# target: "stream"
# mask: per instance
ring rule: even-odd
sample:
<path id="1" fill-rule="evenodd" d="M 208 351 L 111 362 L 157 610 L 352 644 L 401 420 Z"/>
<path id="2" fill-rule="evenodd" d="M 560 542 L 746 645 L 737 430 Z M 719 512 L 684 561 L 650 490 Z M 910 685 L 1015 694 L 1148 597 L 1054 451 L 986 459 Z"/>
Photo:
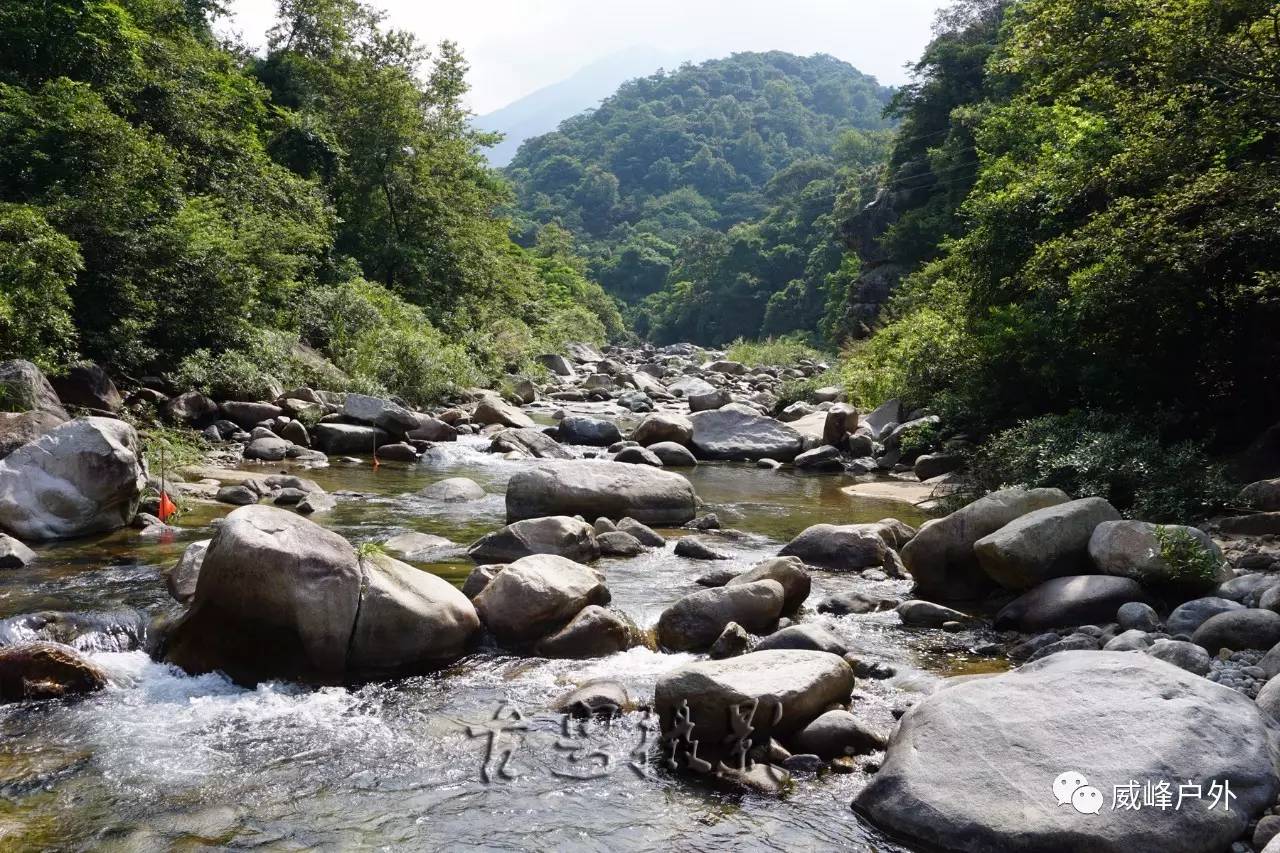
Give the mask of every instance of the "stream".
<path id="1" fill-rule="evenodd" d="M 271 850 L 407 848 L 647 851 L 741 848 L 901 850 L 849 810 L 850 798 L 867 780 L 866 772 L 800 777 L 786 799 L 724 795 L 658 768 L 640 744 L 657 740 L 641 711 L 581 732 L 597 757 L 575 763 L 552 702 L 589 678 L 618 678 L 640 704 L 650 702 L 657 676 L 698 656 L 658 653 L 642 648 L 595 660 L 524 659 L 484 647 L 441 673 L 354 688 L 310 689 L 276 682 L 246 690 L 215 674 L 195 678 L 150 659 L 142 647 L 153 622 L 182 612 L 167 594 L 160 573 L 231 506 L 195 502 L 170 535 L 153 539 L 133 530 L 42 547 L 33 566 L 0 574 L 0 643 L 40 634 L 81 648 L 112 677 L 108 689 L 78 702 L 0 705 L 0 849 L 172 850 L 212 846 Z M 668 546 L 633 558 L 599 560 L 617 605 L 646 628 L 709 569 L 750 567 L 811 524 L 869 522 L 892 516 L 916 526 L 926 518 L 908 505 L 855 498 L 840 491 L 852 478 L 767 470 L 726 462 L 685 470 L 705 508 L 745 536 L 724 546 L 733 560 L 710 563 L 674 557 L 676 531 L 662 530 Z M 337 496 L 337 510 L 312 517 L 355 543 L 380 542 L 407 529 L 445 536 L 461 546 L 455 560 L 420 566 L 460 585 L 474 565 L 462 551 L 474 539 L 505 524 L 503 493 L 507 479 L 526 464 L 486 453 L 487 438 L 468 436 L 436 446 L 413 468 L 363 465 L 296 470 Z M 902 628 L 894 611 L 841 617 L 819 615 L 813 608 L 826 594 L 853 589 L 905 596 L 910 582 L 817 571 L 803 620 L 823 623 L 869 660 L 886 662 L 897 674 L 888 680 L 857 679 L 852 710 L 888 733 L 894 711 L 947 676 L 1003 668 L 1003 663 L 971 654 L 977 635 Z M 433 481 L 470 476 L 490 493 L 484 500 L 462 504 L 438 504 L 415 494 Z M 487 733 L 518 712 L 523 730 L 494 734 L 496 745 L 513 747 L 505 778 L 496 760 L 486 763 Z M 47 610 L 59 615 L 44 627 L 29 615 Z M 248 465 L 245 469 L 272 474 L 281 465 Z"/>

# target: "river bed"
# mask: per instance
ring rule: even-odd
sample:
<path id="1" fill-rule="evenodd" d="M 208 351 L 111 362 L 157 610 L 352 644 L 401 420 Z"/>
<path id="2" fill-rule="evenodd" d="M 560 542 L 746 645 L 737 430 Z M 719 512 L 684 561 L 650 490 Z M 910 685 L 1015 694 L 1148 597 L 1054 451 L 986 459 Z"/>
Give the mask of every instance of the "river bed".
<path id="1" fill-rule="evenodd" d="M 71 614 L 67 638 L 112 676 L 107 690 L 79 702 L 0 706 L 0 849 L 164 850 L 205 848 L 530 850 L 906 849 L 886 840 L 849 810 L 850 798 L 867 780 L 865 772 L 799 778 L 785 800 L 721 794 L 655 767 L 641 742 L 655 740 L 642 711 L 570 735 L 596 755 L 575 764 L 553 701 L 590 677 L 622 680 L 639 703 L 649 702 L 657 676 L 697 657 L 638 649 L 600 659 L 581 661 L 519 658 L 485 647 L 441 673 L 355 688 L 308 689 L 277 682 L 246 691 L 217 675 L 193 677 L 150 659 L 142 647 L 149 624 L 182 611 L 167 595 L 160 573 L 232 506 L 196 503 L 171 535 L 151 539 L 134 530 L 44 547 L 33 566 L 0 574 L 0 638 L 18 639 L 31 627 L 21 616 L 42 610 Z M 917 526 L 925 517 L 909 505 L 850 497 L 848 476 L 767 471 L 743 464 L 705 464 L 686 472 L 708 512 L 745 536 L 724 545 L 732 561 L 708 563 L 674 557 L 672 530 L 666 547 L 634 558 L 600 560 L 616 605 L 649 628 L 665 607 L 696 587 L 694 579 L 711 569 L 747 567 L 770 555 L 810 524 L 869 522 L 892 516 Z M 457 559 L 421 566 L 460 585 L 473 566 L 460 549 L 503 523 L 505 481 L 524 464 L 483 452 L 488 440 L 465 436 L 457 443 L 437 446 L 415 467 L 334 466 L 300 472 L 338 496 L 337 510 L 313 518 L 356 543 L 379 542 L 407 529 L 444 536 L 461 545 Z M 819 616 L 812 607 L 829 593 L 854 589 L 905 596 L 910 583 L 817 571 L 805 618 L 832 629 L 868 659 L 890 664 L 898 673 L 886 681 L 858 679 L 853 711 L 888 732 L 895 710 L 948 675 L 979 672 L 1003 665 L 970 653 L 980 637 L 903 628 L 893 611 L 842 617 Z M 442 505 L 415 494 L 435 480 L 470 476 L 490 493 L 477 503 Z M 495 735 L 497 747 L 514 747 L 505 779 L 496 761 L 485 762 L 488 731 L 519 712 L 523 729 Z M 244 466 L 265 475 L 281 467 Z"/>

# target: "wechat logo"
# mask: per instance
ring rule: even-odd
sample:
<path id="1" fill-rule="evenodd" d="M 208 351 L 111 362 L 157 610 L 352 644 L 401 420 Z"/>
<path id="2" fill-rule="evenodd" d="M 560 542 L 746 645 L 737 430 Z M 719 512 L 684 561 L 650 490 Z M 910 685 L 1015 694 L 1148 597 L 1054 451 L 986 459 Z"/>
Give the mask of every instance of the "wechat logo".
<path id="1" fill-rule="evenodd" d="M 1087 779 L 1081 773 L 1069 771 L 1059 775 L 1052 784 L 1052 789 L 1058 805 L 1070 805 L 1080 814 L 1098 814 L 1103 804 L 1103 795 L 1099 789 L 1088 785 Z"/>

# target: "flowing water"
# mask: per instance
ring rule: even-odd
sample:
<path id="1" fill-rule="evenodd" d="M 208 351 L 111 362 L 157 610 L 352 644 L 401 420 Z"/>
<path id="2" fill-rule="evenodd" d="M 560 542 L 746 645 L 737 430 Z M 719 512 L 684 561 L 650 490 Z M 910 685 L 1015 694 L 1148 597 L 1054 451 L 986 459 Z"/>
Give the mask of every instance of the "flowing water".
<path id="1" fill-rule="evenodd" d="M 35 565 L 0 575 L 0 644 L 35 636 L 67 642 L 88 653 L 113 679 L 107 690 L 78 702 L 0 706 L 0 849 L 168 850 L 201 848 L 532 850 L 898 849 L 850 811 L 850 798 L 867 779 L 864 773 L 801 778 L 787 799 L 723 795 L 643 763 L 646 716 L 638 711 L 573 736 L 598 751 L 594 759 L 573 763 L 552 701 L 590 677 L 616 677 L 642 702 L 650 701 L 657 676 L 694 658 L 639 649 L 593 661 L 550 661 L 481 650 L 442 673 L 355 688 L 306 689 L 276 682 L 245 690 L 216 675 L 193 677 L 150 659 L 144 649 L 152 621 L 181 612 L 166 594 L 159 572 L 232 507 L 198 504 L 180 520 L 177 534 L 150 539 L 133 530 L 43 548 Z M 710 568 L 751 566 L 810 524 L 867 522 L 893 516 L 915 525 L 924 519 L 908 506 L 853 499 L 840 491 L 846 477 L 762 471 L 747 465 L 711 464 L 687 472 L 707 510 L 746 535 L 726 545 L 732 563 L 705 563 L 676 558 L 668 547 L 635 558 L 601 560 L 615 603 L 646 627 Z M 331 467 L 302 473 L 338 495 L 338 509 L 315 518 L 358 544 L 413 530 L 445 536 L 463 546 L 504 523 L 504 483 L 523 464 L 483 453 L 484 441 L 474 437 L 434 449 L 412 468 Z M 885 661 L 898 670 L 889 681 L 857 680 L 855 712 L 888 732 L 894 708 L 946 676 L 992 666 L 969 653 L 976 636 L 903 629 L 891 612 L 842 617 L 805 616 L 830 628 L 871 659 Z M 415 495 L 430 482 L 453 476 L 471 476 L 491 493 L 478 503 L 442 505 Z M 828 593 L 852 588 L 905 594 L 907 582 L 819 572 L 809 606 Z M 472 567 L 460 550 L 456 560 L 423 566 L 459 584 Z M 494 716 L 518 713 L 523 730 L 500 732 Z M 482 774 L 491 729 L 497 746 L 486 783 Z M 514 748 L 504 779 L 495 760 L 504 745 Z"/>

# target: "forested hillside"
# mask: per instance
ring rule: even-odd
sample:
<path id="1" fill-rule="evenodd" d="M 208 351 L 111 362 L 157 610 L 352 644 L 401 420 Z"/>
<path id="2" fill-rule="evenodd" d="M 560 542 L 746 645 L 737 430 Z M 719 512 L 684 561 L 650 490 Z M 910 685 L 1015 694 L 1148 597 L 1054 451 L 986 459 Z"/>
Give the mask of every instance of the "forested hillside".
<path id="1" fill-rule="evenodd" d="M 877 160 L 890 123 L 882 114 L 891 92 L 849 65 L 828 56 L 799 57 L 777 52 L 743 54 L 629 82 L 597 109 L 564 122 L 558 130 L 523 144 L 508 172 L 518 187 L 520 215 L 526 233 L 542 223 L 558 222 L 575 233 L 589 260 L 591 275 L 628 305 L 637 331 L 662 341 L 690 338 L 718 344 L 738 337 L 813 328 L 822 318 L 828 299 L 829 277 L 841 270 L 841 251 L 833 240 L 832 211 L 852 172 Z"/>
<path id="2" fill-rule="evenodd" d="M 352 0 L 287 0 L 263 57 L 217 42 L 210 27 L 220 4 L 188 0 L 93 0 L 60 4 L 13 0 L 0 6 L 0 357 L 28 357 L 54 370 L 80 357 L 94 358 L 119 375 L 179 374 L 188 384 L 256 398 L 267 384 L 317 381 L 316 373 L 343 371 L 354 384 L 426 400 L 452 385 L 480 381 L 515 367 L 539 349 L 620 331 L 618 312 L 597 286 L 588 282 L 560 234 L 517 247 L 497 210 L 511 200 L 507 188 L 479 156 L 486 137 L 473 131 L 462 106 L 467 65 L 448 41 L 430 53 L 412 35 L 383 28 L 379 13 Z"/>

